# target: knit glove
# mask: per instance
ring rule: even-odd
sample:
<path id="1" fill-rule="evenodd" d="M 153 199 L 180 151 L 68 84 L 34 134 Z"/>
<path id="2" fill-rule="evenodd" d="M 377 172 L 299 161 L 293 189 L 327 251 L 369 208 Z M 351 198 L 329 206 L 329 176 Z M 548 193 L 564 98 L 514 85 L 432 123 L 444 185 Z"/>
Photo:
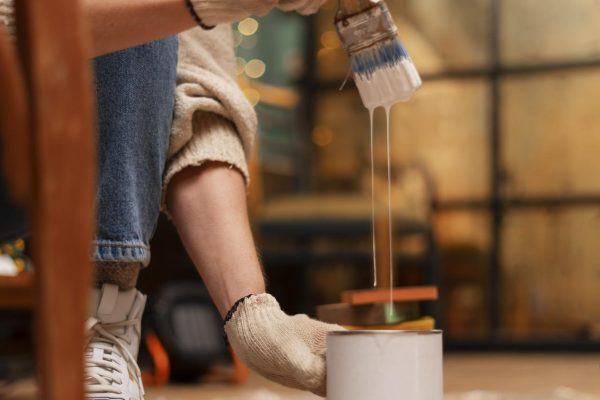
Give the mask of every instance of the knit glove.
<path id="1" fill-rule="evenodd" d="M 195 12 L 205 25 L 214 26 L 223 23 L 229 23 L 241 20 L 249 16 L 262 16 L 268 13 L 271 9 L 277 5 L 277 0 L 190 0 Z"/>
<path id="2" fill-rule="evenodd" d="M 304 15 L 308 15 L 316 13 L 320 8 L 327 0 L 279 0 L 277 7 L 279 9 L 286 12 L 292 11 L 296 11 L 300 14 Z"/>
<path id="3" fill-rule="evenodd" d="M 310 391 L 321 396 L 326 396 L 326 339 L 328 331 L 344 329 L 340 326 L 323 323 L 303 315 L 289 316 L 281 310 L 275 298 L 268 294 L 251 295 L 237 304 L 226 317 L 225 330 L 228 339 L 234 351 L 245 364 L 268 379 L 289 387 Z"/>
<path id="4" fill-rule="evenodd" d="M 190 0 L 195 13 L 200 19 L 204 25 L 212 26 L 223 23 L 229 23 L 241 20 L 246 17 L 251 16 L 263 16 L 276 6 L 281 10 L 287 12 L 292 11 L 296 11 L 304 15 L 312 14 L 316 12 L 326 0 Z"/>

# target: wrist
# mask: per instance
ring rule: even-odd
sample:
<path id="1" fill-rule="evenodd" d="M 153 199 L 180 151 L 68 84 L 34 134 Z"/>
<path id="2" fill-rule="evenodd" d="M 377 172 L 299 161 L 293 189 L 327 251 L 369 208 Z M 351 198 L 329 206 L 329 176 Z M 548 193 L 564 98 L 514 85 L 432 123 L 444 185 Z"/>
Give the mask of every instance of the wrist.
<path id="1" fill-rule="evenodd" d="M 228 322 L 229 322 L 237 310 L 239 306 L 245 302 L 248 299 L 253 296 L 255 295 L 253 294 L 249 294 L 235 301 L 226 314 L 223 320 L 224 327 Z"/>
<path id="2" fill-rule="evenodd" d="M 236 301 L 225 315 L 224 320 L 224 327 L 226 330 L 233 329 L 242 322 L 249 320 L 277 320 L 283 313 L 276 299 L 270 294 L 262 292 L 258 294 L 250 294 L 243 297 Z"/>
<path id="3" fill-rule="evenodd" d="M 214 29 L 216 25 L 210 25 L 206 23 L 205 22 L 200 16 L 196 10 L 192 1 L 193 0 L 184 0 L 187 7 L 191 15 L 194 20 L 199 26 L 205 30 L 210 30 Z"/>

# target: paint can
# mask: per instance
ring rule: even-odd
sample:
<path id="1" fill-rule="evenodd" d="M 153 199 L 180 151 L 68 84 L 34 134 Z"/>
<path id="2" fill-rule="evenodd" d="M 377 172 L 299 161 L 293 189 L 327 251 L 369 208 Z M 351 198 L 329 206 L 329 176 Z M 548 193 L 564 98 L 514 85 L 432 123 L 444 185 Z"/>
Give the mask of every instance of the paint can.
<path id="1" fill-rule="evenodd" d="M 338 331 L 330 332 L 327 339 L 327 400 L 443 400 L 442 334 L 441 330 L 421 331 L 362 331 Z"/>

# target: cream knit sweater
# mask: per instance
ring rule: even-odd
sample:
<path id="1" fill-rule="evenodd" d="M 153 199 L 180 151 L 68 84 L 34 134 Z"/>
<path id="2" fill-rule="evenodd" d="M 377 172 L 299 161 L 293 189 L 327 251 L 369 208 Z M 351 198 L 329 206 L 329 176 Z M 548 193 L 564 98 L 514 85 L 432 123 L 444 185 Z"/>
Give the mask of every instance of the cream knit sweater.
<path id="1" fill-rule="evenodd" d="M 235 167 L 243 174 L 247 183 L 249 182 L 247 160 L 250 155 L 257 129 L 257 120 L 254 110 L 243 94 L 236 82 L 236 68 L 231 25 L 220 25 L 211 31 L 195 28 L 179 35 L 180 43 L 174 118 L 172 129 L 169 153 L 169 159 L 164 179 L 164 194 L 171 178 L 186 166 L 199 165 L 207 161 L 220 161 Z"/>
<path id="2" fill-rule="evenodd" d="M 250 155 L 257 128 L 256 114 L 236 83 L 236 67 L 233 46 L 233 37 L 230 25 L 220 25 L 208 32 L 198 27 L 179 34 L 180 45 L 178 57 L 175 108 L 167 164 L 164 176 L 162 205 L 165 212 L 164 194 L 172 177 L 187 166 L 198 166 L 208 161 L 217 161 L 226 163 L 238 169 L 249 183 L 247 160 Z M 13 15 L 12 0 L 0 0 L 0 23 L 8 27 L 9 33 L 13 33 Z"/>

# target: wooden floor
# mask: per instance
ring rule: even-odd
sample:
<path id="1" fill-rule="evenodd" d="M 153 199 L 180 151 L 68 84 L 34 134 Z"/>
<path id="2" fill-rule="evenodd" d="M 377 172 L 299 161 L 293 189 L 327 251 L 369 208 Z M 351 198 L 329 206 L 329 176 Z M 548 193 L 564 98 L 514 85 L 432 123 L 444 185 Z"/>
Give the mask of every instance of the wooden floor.
<path id="1" fill-rule="evenodd" d="M 446 399 L 520 399 L 566 399 L 583 399 L 587 400 L 600 399 L 600 354 L 588 355 L 513 355 L 499 354 L 465 355 L 450 354 L 445 357 L 445 387 L 447 394 Z M 284 388 L 271 383 L 253 374 L 245 385 L 233 386 L 221 384 L 204 384 L 184 386 L 169 386 L 162 388 L 147 388 L 146 400 L 313 400 L 319 397 Z M 26 400 L 35 399 L 33 384 L 20 384 L 9 392 L 7 399 L 16 400 Z M 457 394 L 476 390 L 481 390 L 515 394 L 521 396 L 462 396 Z M 579 396 L 566 389 L 556 390 L 561 387 L 567 387 L 580 392 L 586 392 L 591 396 Z M 552 391 L 559 394 L 551 396 Z"/>
<path id="2" fill-rule="evenodd" d="M 588 355 L 521 355 L 452 355 L 446 357 L 445 368 L 445 391 L 450 392 L 462 392 L 476 389 L 504 392 L 545 394 L 552 389 L 562 386 L 568 387 L 600 397 L 600 354 Z"/>

